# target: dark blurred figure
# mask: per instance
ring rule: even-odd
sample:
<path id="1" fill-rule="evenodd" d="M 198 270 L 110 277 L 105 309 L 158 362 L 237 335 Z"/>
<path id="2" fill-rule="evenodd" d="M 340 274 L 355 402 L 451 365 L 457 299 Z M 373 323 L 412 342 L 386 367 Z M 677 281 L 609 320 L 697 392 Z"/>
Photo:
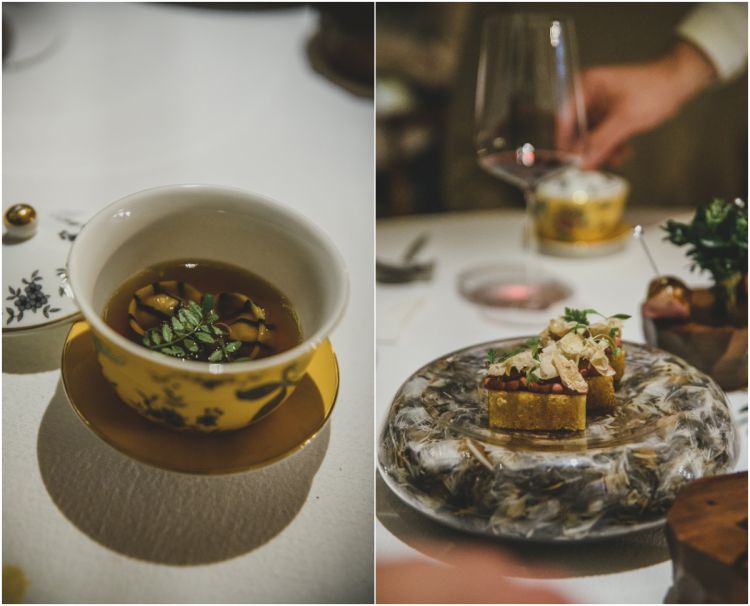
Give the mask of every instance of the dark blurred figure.
<path id="1" fill-rule="evenodd" d="M 378 215 L 440 211 L 443 207 L 443 192 L 438 173 L 446 143 L 445 133 L 450 99 L 463 44 L 473 9 L 471 4 L 449 3 L 431 4 L 389 3 L 377 5 L 377 62 L 376 112 L 377 204 Z"/>
<path id="2" fill-rule="evenodd" d="M 308 52 L 312 66 L 321 74 L 358 96 L 373 97 L 374 69 L 374 5 L 369 3 L 313 3 L 312 5 L 320 14 L 319 30 L 308 45 Z"/>
<path id="3" fill-rule="evenodd" d="M 482 22 L 488 15 L 518 12 L 541 12 L 572 17 L 576 25 L 582 68 L 631 64 L 654 66 L 670 59 L 686 43 L 678 43 L 688 14 L 696 11 L 696 3 L 483 3 L 460 5 L 461 23 L 445 9 L 453 5 L 420 5 L 419 11 L 433 14 L 432 20 L 455 32 L 451 46 L 459 55 L 452 61 L 442 57 L 442 62 L 451 65 L 452 78 L 441 87 L 442 111 L 430 120 L 433 150 L 422 161 L 430 165 L 414 166 L 387 147 L 378 150 L 378 214 L 485 208 L 524 204 L 521 192 L 482 171 L 477 164 L 473 141 L 474 99 Z M 629 116 L 630 126 L 614 133 L 596 131 L 602 124 L 602 104 L 612 108 L 616 101 L 613 88 L 598 99 L 592 86 L 588 96 L 593 144 L 599 144 L 600 155 L 586 158 L 590 166 L 617 166 L 617 172 L 631 181 L 630 205 L 694 207 L 718 195 L 729 198 L 747 196 L 747 70 L 728 76 L 720 66 L 717 74 L 687 93 L 674 107 L 654 108 L 653 116 Z M 378 78 L 382 77 L 380 58 L 397 52 L 397 45 L 381 45 L 381 27 L 397 21 L 414 47 L 418 45 L 431 21 L 414 19 L 414 7 L 392 4 L 378 6 L 378 36 L 377 59 Z M 423 68 L 399 69 L 403 81 L 417 80 L 414 72 L 429 71 L 421 54 L 402 51 L 402 63 L 421 64 Z M 613 72 L 600 69 L 587 73 L 589 84 L 598 84 L 597 78 L 610 76 Z M 614 70 L 614 82 L 634 73 Z M 380 185 L 385 173 L 390 180 L 386 189 Z M 428 194 L 405 196 L 403 191 L 424 192 Z M 378 137 L 384 121 L 378 115 Z M 380 18 L 383 9 L 389 13 L 388 20 Z M 657 109 L 664 114 L 653 119 Z M 632 135 L 631 147 L 624 145 Z M 430 180 L 434 193 L 424 182 Z"/>

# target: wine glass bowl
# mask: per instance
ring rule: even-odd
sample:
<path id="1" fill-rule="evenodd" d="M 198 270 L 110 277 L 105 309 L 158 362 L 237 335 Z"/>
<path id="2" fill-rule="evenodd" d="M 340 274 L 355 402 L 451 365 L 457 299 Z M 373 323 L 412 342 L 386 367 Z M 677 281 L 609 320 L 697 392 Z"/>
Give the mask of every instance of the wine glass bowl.
<path id="1" fill-rule="evenodd" d="M 538 246 L 534 221 L 536 210 L 535 189 L 542 180 L 580 162 L 585 141 L 586 123 L 580 80 L 574 27 L 571 20 L 542 14 L 518 14 L 491 17 L 484 24 L 478 70 L 475 111 L 475 148 L 480 166 L 492 175 L 522 189 L 526 200 L 526 259 L 516 265 L 517 271 L 511 272 L 490 268 L 472 274 L 475 288 L 461 291 L 463 295 L 476 303 L 503 308 L 544 309 L 568 296 L 573 291 L 564 284 L 543 272 L 535 255 Z"/>
<path id="2" fill-rule="evenodd" d="M 491 174 L 517 185 L 525 190 L 534 188 L 541 179 L 580 161 L 585 137 L 585 115 L 580 82 L 574 26 L 571 20 L 538 14 L 515 14 L 488 19 L 484 25 L 477 83 L 475 129 L 476 150 L 480 165 Z"/>

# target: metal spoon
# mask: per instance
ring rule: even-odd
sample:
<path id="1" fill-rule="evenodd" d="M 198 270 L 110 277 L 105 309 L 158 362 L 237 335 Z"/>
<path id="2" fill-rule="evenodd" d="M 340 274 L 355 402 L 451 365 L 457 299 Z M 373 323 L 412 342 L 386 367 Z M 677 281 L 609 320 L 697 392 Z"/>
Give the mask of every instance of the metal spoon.
<path id="1" fill-rule="evenodd" d="M 633 237 L 639 241 L 640 241 L 642 247 L 647 256 L 647 257 L 656 276 L 660 276 L 661 275 L 657 267 L 653 257 L 643 237 L 643 227 L 639 224 L 634 227 L 633 232 Z"/>

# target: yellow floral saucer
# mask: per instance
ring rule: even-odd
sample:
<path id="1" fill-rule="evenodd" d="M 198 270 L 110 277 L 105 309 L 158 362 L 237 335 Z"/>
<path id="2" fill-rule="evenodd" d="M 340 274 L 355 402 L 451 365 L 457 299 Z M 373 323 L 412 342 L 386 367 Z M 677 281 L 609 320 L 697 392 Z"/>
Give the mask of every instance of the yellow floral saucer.
<path id="1" fill-rule="evenodd" d="M 616 253 L 624 249 L 628 242 L 632 237 L 632 225 L 621 221 L 606 237 L 600 239 L 587 241 L 567 241 L 539 237 L 539 249 L 541 253 L 552 256 L 567 257 L 587 257 L 604 256 Z"/>
<path id="2" fill-rule="evenodd" d="M 329 339 L 322 343 L 311 361 L 306 374 L 292 395 L 272 414 L 251 426 L 233 431 L 210 434 L 172 431 L 145 419 L 120 400 L 112 387 L 101 374 L 89 325 L 85 322 L 78 322 L 70 330 L 64 347 L 62 361 L 62 377 L 65 391 L 73 408 L 84 424 L 112 447 L 141 462 L 171 471 L 195 474 L 222 474 L 240 472 L 264 466 L 290 455 L 308 444 L 327 423 L 337 398 L 339 381 L 338 364 Z"/>

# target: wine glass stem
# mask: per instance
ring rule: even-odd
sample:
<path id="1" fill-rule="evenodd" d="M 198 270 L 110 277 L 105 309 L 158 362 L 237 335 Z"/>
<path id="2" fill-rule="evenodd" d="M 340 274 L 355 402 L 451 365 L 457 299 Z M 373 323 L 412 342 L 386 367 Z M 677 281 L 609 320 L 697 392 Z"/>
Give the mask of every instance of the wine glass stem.
<path id="1" fill-rule="evenodd" d="M 527 258 L 530 264 L 534 264 L 537 260 L 538 246 L 538 235 L 536 226 L 537 204 L 537 199 L 535 189 L 531 187 L 524 188 L 524 195 L 526 211 L 526 219 L 525 232 L 526 236 L 524 242 L 527 254 Z"/>

